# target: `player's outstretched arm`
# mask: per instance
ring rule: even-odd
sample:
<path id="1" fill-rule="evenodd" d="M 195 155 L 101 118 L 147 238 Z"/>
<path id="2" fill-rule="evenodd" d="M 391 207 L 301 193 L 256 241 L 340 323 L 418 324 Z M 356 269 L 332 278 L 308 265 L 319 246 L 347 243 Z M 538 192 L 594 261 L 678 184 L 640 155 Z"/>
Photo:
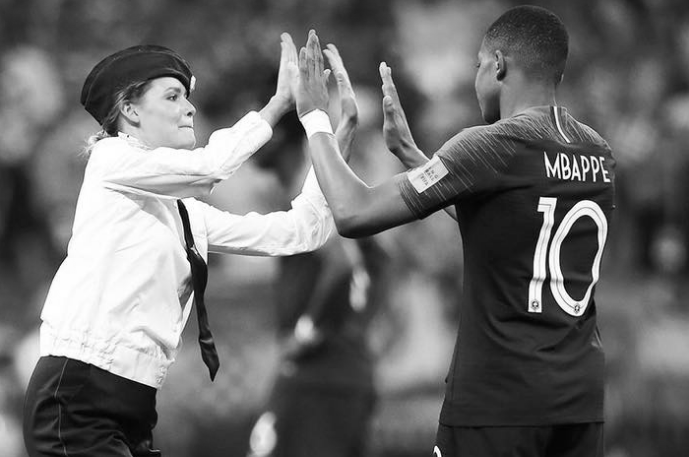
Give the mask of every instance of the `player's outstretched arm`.
<path id="1" fill-rule="evenodd" d="M 385 62 L 381 62 L 379 69 L 382 82 L 383 101 L 382 101 L 384 118 L 383 135 L 387 148 L 408 168 L 414 168 L 425 164 L 429 159 L 417 146 L 414 140 L 404 111 L 402 107 L 396 87 L 393 80 L 391 68 Z M 444 209 L 453 219 L 457 220 L 457 215 L 454 207 L 448 207 Z"/>
<path id="2" fill-rule="evenodd" d="M 299 83 L 296 97 L 298 114 L 307 131 L 312 160 L 319 183 L 331 209 L 338 231 L 343 236 L 355 238 L 373 234 L 416 219 L 404 201 L 395 182 L 391 179 L 375 187 L 369 187 L 354 174 L 341 156 L 336 137 L 331 133 L 324 133 L 330 126 L 330 121 L 327 115 L 328 97 L 323 57 L 316 32 L 310 31 L 306 47 L 301 48 L 299 55 Z"/>

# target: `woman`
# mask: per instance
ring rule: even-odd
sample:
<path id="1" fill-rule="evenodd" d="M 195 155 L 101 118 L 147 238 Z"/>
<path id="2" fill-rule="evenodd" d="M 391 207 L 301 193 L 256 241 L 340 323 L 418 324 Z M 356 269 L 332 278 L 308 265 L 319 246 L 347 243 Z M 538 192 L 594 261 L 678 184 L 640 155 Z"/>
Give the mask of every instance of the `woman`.
<path id="1" fill-rule="evenodd" d="M 81 102 L 104 129 L 90 141 L 89 159 L 78 201 L 68 254 L 53 280 L 41 317 L 40 357 L 27 390 L 24 417 L 25 442 L 30 456 L 152 456 L 161 454 L 152 449 L 152 430 L 156 422 L 155 397 L 180 346 L 180 335 L 190 313 L 192 298 L 198 311 L 201 351 L 213 379 L 219 363 L 207 324 L 202 296 L 206 278 L 206 260 L 208 251 L 277 256 L 313 250 L 321 246 L 332 231 L 332 218 L 312 173 L 307 177 L 301 194 L 293 202 L 291 211 L 240 216 L 223 212 L 193 198 L 210 193 L 215 184 L 228 177 L 252 154 L 271 138 L 273 125 L 294 105 L 292 89 L 296 76 L 296 51 L 289 35 L 283 33 L 281 58 L 276 93 L 260 112 L 250 112 L 232 127 L 213 132 L 206 147 L 194 150 L 193 106 L 187 99 L 195 83 L 188 64 L 175 52 L 159 46 L 135 46 L 109 56 L 95 66 L 84 83 Z"/>

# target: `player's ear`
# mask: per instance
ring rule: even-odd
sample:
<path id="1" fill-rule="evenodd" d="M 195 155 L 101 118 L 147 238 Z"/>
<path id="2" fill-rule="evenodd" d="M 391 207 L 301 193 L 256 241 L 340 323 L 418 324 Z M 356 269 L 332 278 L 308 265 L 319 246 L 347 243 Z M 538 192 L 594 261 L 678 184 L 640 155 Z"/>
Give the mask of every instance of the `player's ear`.
<path id="1" fill-rule="evenodd" d="M 138 124 L 139 120 L 139 116 L 136 107 L 130 101 L 126 101 L 121 104 L 120 109 L 120 113 L 123 118 L 129 123 L 134 125 Z"/>
<path id="2" fill-rule="evenodd" d="M 506 62 L 504 55 L 501 50 L 495 50 L 495 57 L 494 62 L 496 73 L 496 79 L 501 82 L 505 76 L 507 71 Z"/>

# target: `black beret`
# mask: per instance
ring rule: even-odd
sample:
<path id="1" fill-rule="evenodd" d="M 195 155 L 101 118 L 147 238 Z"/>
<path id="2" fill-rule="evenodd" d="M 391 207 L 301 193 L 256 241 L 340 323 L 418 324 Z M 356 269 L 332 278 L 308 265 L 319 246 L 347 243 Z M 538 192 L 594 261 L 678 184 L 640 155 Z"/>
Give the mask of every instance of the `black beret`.
<path id="1" fill-rule="evenodd" d="M 114 105 L 116 93 L 134 83 L 147 81 L 158 77 L 171 76 L 179 79 L 189 94 L 193 88 L 193 78 L 189 64 L 178 54 L 170 49 L 155 45 L 137 45 L 117 52 L 103 59 L 91 70 L 84 83 L 80 100 L 85 109 L 101 124 Z"/>

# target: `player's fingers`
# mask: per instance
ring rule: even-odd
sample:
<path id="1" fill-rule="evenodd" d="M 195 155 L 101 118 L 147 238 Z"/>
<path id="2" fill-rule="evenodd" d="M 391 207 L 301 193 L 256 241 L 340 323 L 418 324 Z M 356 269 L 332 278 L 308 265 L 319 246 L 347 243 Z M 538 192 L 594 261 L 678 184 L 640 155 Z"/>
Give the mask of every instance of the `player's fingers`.
<path id="1" fill-rule="evenodd" d="M 379 71 L 383 84 L 387 84 L 394 85 L 391 74 L 391 69 L 385 62 L 381 62 L 379 66 Z"/>
<path id="2" fill-rule="evenodd" d="M 336 47 L 332 44 L 328 44 L 323 52 L 328 58 L 328 60 L 333 68 L 336 68 L 346 73 L 346 69 L 343 61 Z"/>
<path id="3" fill-rule="evenodd" d="M 333 68 L 337 68 L 342 69 L 344 70 L 344 66 L 343 62 L 340 57 L 335 54 L 329 49 L 323 49 L 323 54 L 327 57 L 328 61 Z"/>
<path id="4" fill-rule="evenodd" d="M 328 44 L 325 49 L 322 50 L 323 54 L 326 55 L 330 63 L 334 65 L 342 65 L 343 63 L 341 58 L 337 52 L 333 51 L 333 46 L 332 44 Z"/>
<path id="5" fill-rule="evenodd" d="M 381 77 L 382 83 L 382 90 L 385 95 L 392 95 L 394 88 L 394 84 L 391 78 L 390 69 L 383 61 L 379 67 L 379 72 Z"/>
<path id="6" fill-rule="evenodd" d="M 384 80 L 386 68 L 387 68 L 387 65 L 384 61 L 379 64 L 379 73 L 381 77 L 382 80 Z"/>
<path id="7" fill-rule="evenodd" d="M 340 70 L 334 70 L 333 72 L 335 76 L 336 81 L 338 85 L 338 86 L 342 86 L 346 84 L 345 82 L 345 78 L 343 72 Z"/>
<path id="8" fill-rule="evenodd" d="M 379 70 L 384 87 L 385 86 L 392 90 L 397 91 L 392 77 L 392 71 L 390 67 L 384 62 L 382 62 L 379 68 Z"/>
<path id="9" fill-rule="evenodd" d="M 338 85 L 338 89 L 341 93 L 345 91 L 352 92 L 351 82 L 349 78 L 348 74 L 341 62 L 337 62 L 338 59 L 334 57 L 330 51 L 326 49 L 323 52 L 329 60 L 337 83 Z"/>
<path id="10" fill-rule="evenodd" d="M 311 70 L 314 77 L 320 77 L 323 73 L 323 67 L 324 69 L 322 54 L 318 37 L 314 29 L 309 32 L 309 37 L 307 43 L 307 48 L 310 54 L 310 58 L 312 59 Z"/>
<path id="11" fill-rule="evenodd" d="M 351 87 L 351 82 L 348 76 L 347 72 L 340 68 L 334 71 L 337 82 L 340 87 L 340 90 L 351 90 L 352 86 Z"/>
<path id="12" fill-rule="evenodd" d="M 291 36 L 288 32 L 285 32 L 281 33 L 281 38 L 284 43 L 294 46 L 294 42 Z"/>
<path id="13" fill-rule="evenodd" d="M 324 75 L 324 68 L 322 52 L 320 46 L 318 35 L 314 32 L 313 52 L 314 58 L 314 68 L 315 74 L 319 76 Z"/>
<path id="14" fill-rule="evenodd" d="M 341 58 L 339 51 L 335 45 L 331 43 L 328 43 L 326 47 L 334 54 L 339 58 Z"/>
<path id="15" fill-rule="evenodd" d="M 342 64 L 334 55 L 329 49 L 325 49 L 322 51 L 325 56 L 330 64 L 331 68 L 336 72 L 341 71 L 342 69 Z"/>
<path id="16" fill-rule="evenodd" d="M 384 96 L 390 97 L 393 103 L 399 103 L 399 100 L 395 87 L 388 84 L 384 84 L 382 87 L 382 91 Z"/>
<path id="17" fill-rule="evenodd" d="M 309 71 L 307 59 L 307 51 L 305 47 L 301 47 L 299 54 L 299 58 L 298 65 L 300 77 L 302 81 L 306 81 L 309 75 Z"/>
<path id="18" fill-rule="evenodd" d="M 285 46 L 283 42 L 281 42 L 280 45 L 281 49 L 280 58 L 280 65 L 283 65 L 286 60 L 286 50 Z"/>
<path id="19" fill-rule="evenodd" d="M 313 55 L 314 51 L 313 44 L 313 30 L 310 30 L 308 36 L 307 41 L 305 46 L 306 52 L 306 68 L 309 79 L 311 79 L 314 73 L 314 66 Z"/>
<path id="20" fill-rule="evenodd" d="M 281 35 L 282 43 L 284 43 L 285 48 L 287 52 L 287 57 L 289 61 L 297 62 L 297 54 L 296 47 L 290 34 L 284 31 Z"/>
<path id="21" fill-rule="evenodd" d="M 392 103 L 399 106 L 401 110 L 401 104 L 398 93 L 396 87 L 392 78 L 392 69 L 383 62 L 380 66 L 380 72 L 383 83 L 382 88 L 383 94 L 392 98 Z"/>
<path id="22" fill-rule="evenodd" d="M 333 43 L 329 43 L 323 51 L 332 66 L 338 83 L 342 86 L 341 89 L 347 89 L 352 91 L 350 78 L 337 48 Z"/>
<path id="23" fill-rule="evenodd" d="M 385 120 L 393 119 L 396 112 L 396 106 L 394 102 L 392 97 L 387 95 L 383 97 L 382 103 L 383 111 Z"/>

